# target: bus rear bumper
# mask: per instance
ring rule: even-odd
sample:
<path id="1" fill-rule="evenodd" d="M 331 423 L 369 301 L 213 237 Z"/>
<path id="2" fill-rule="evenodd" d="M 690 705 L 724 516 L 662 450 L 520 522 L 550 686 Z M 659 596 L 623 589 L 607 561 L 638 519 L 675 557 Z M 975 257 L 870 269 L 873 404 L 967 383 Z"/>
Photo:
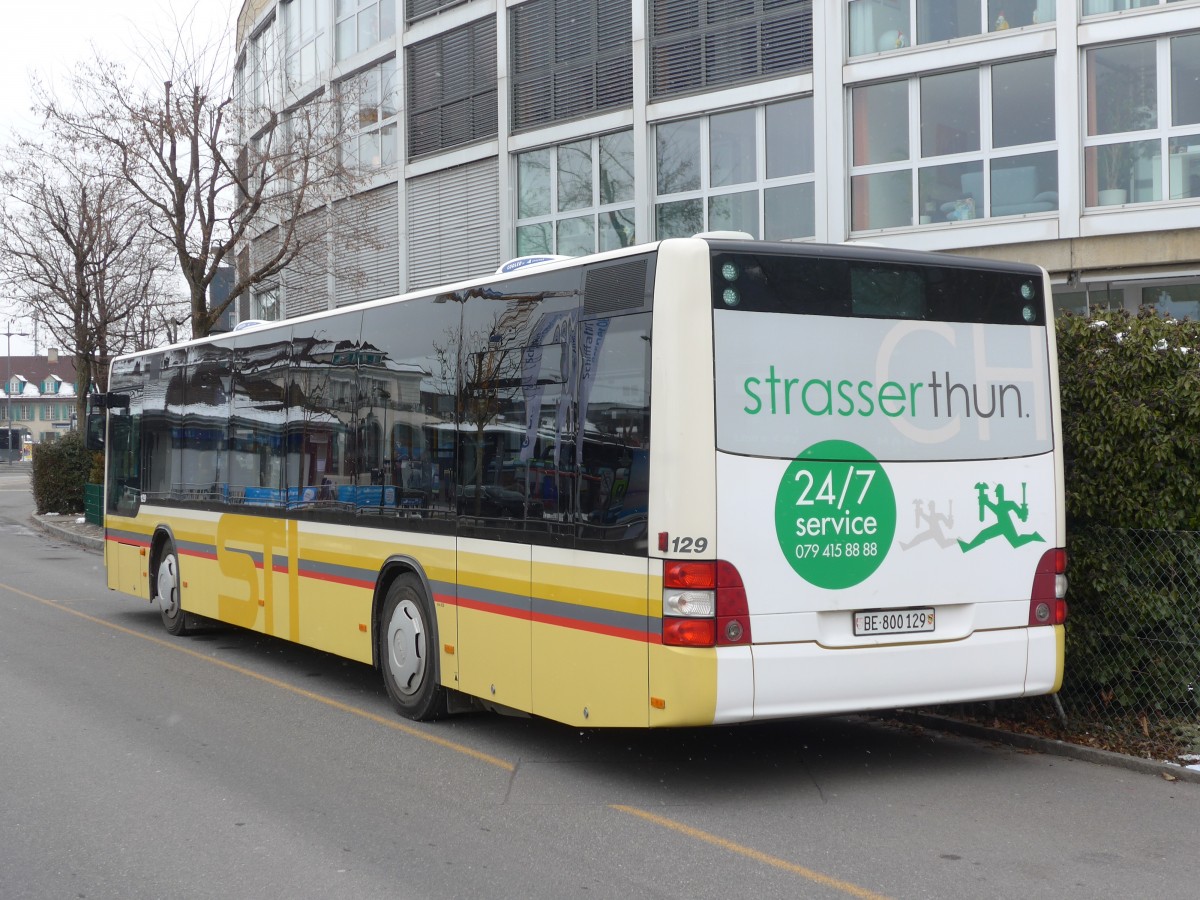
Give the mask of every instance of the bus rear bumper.
<path id="1" fill-rule="evenodd" d="M 812 642 L 752 646 L 721 658 L 716 722 L 726 722 L 850 712 L 1039 695 L 1056 691 L 1061 683 L 1063 651 L 1062 626 L 979 631 L 959 641 L 851 648 L 828 649 Z"/>

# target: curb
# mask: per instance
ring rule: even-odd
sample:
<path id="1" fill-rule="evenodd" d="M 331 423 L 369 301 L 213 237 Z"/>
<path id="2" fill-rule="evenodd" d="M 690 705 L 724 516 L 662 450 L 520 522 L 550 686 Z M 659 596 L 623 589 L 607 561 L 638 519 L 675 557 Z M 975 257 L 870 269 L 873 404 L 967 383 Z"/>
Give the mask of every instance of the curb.
<path id="1" fill-rule="evenodd" d="M 1200 784 L 1200 770 L 1168 762 L 1141 758 L 1059 740 L 1016 732 L 1012 732 L 939 716 L 906 710 L 895 710 L 885 716 L 900 722 L 967 737 L 1004 744 L 1019 748 L 1106 766 L 1121 768 L 1141 774 L 1158 776 L 1167 780 Z"/>
<path id="2" fill-rule="evenodd" d="M 33 514 L 31 521 L 36 527 L 49 534 L 95 552 L 102 553 L 104 548 L 104 537 L 96 536 L 75 531 L 69 528 L 61 526 Z"/>

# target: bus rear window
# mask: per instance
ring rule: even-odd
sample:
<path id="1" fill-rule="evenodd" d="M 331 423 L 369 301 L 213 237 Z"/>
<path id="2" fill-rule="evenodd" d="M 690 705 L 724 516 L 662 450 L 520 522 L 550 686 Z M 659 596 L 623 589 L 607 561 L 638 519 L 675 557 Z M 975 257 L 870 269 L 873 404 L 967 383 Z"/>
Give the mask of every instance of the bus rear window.
<path id="1" fill-rule="evenodd" d="M 1045 311 L 1041 278 L 1036 269 L 1014 270 L 963 267 L 964 259 L 953 266 L 873 258 L 715 251 L 712 256 L 713 307 L 719 309 L 830 316 L 994 324 L 1045 325 Z"/>

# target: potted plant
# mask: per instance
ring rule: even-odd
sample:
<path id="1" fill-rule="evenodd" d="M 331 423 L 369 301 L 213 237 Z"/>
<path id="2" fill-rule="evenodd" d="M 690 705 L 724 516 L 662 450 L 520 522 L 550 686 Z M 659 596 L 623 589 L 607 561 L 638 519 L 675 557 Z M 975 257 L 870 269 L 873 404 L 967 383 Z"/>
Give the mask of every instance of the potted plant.
<path id="1" fill-rule="evenodd" d="M 1098 201 L 1100 205 L 1121 205 L 1128 201 L 1128 192 L 1134 159 L 1133 144 L 1121 143 L 1097 147 L 1097 168 L 1099 180 Z"/>
<path id="2" fill-rule="evenodd" d="M 1097 66 L 1095 73 L 1095 119 L 1090 134 L 1111 135 L 1142 131 L 1154 127 L 1156 120 L 1154 100 L 1153 70 L 1140 65 L 1101 65 L 1094 56 L 1089 62 Z M 1097 146 L 1095 164 L 1099 205 L 1119 205 L 1127 202 L 1135 163 L 1144 149 L 1144 141 L 1128 141 Z"/>

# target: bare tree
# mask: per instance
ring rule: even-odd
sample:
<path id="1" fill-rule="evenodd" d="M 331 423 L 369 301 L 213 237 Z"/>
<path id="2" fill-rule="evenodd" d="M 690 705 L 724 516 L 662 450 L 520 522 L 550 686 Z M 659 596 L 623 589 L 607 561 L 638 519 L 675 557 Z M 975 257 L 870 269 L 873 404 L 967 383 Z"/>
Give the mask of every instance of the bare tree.
<path id="1" fill-rule="evenodd" d="M 255 55 L 256 76 L 274 88 L 246 87 L 242 70 L 227 78 L 230 56 L 225 41 L 196 46 L 181 26 L 173 43 L 150 45 L 137 78 L 120 65 L 97 57 L 78 68 L 70 82 L 72 102 L 67 105 L 43 90 L 37 104 L 57 134 L 111 149 L 117 171 L 148 209 L 152 230 L 171 252 L 188 290 L 192 336 L 205 336 L 231 303 L 258 284 L 275 281 L 288 267 L 327 270 L 331 250 L 326 230 L 301 227 L 307 215 L 354 191 L 362 176 L 343 164 L 342 137 L 350 126 L 341 111 L 345 98 L 320 92 L 310 97 L 287 96 L 278 73 L 261 71 L 270 57 Z M 235 265 L 235 278 L 227 300 L 210 309 L 207 291 L 222 265 Z M 255 252 L 244 252 L 256 235 L 269 232 L 271 240 L 255 243 Z"/>
<path id="2" fill-rule="evenodd" d="M 63 349 L 74 355 L 77 377 L 77 412 L 82 422 L 89 384 L 107 385 L 106 360 L 116 354 L 146 346 L 169 313 L 171 298 L 163 277 L 170 269 L 150 230 L 144 207 L 136 202 L 126 181 L 114 176 L 104 154 L 83 145 L 68 143 L 48 148 L 27 138 L 14 138 L 0 176 L 0 276 L 14 301 L 45 326 Z M 141 334 L 130 326 L 139 321 L 145 323 Z"/>

